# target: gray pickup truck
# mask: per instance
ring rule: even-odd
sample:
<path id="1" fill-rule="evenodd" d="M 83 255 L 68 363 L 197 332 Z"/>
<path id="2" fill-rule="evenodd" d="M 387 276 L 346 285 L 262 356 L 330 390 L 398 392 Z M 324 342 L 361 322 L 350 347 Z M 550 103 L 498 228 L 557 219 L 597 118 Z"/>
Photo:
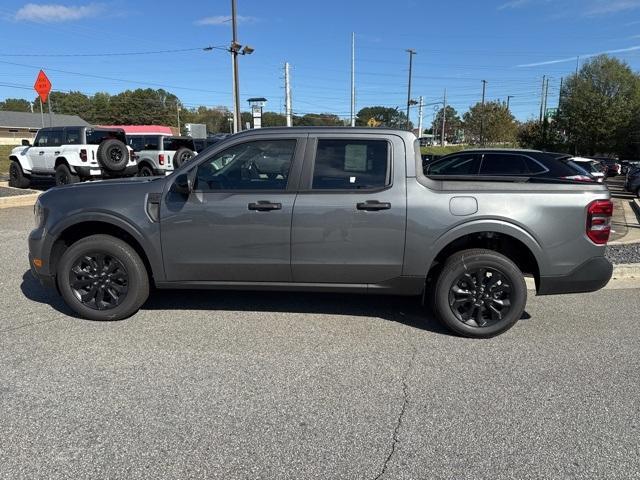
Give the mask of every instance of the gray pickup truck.
<path id="1" fill-rule="evenodd" d="M 116 320 L 132 315 L 146 302 L 150 288 L 235 289 L 348 292 L 421 296 L 441 321 L 457 333 L 473 337 L 489 337 L 509 329 L 523 314 L 527 296 L 524 275 L 534 277 L 538 295 L 595 291 L 608 283 L 613 268 L 603 255 L 609 235 L 612 206 L 607 188 L 600 184 L 524 177 L 424 176 L 418 141 L 413 134 L 398 130 L 347 128 L 266 128 L 233 135 L 165 177 L 119 179 L 54 188 L 41 195 L 35 207 L 36 227 L 29 236 L 30 267 L 44 285 L 55 286 L 69 306 L 85 319 Z M 537 152 L 538 164 L 544 154 Z"/>

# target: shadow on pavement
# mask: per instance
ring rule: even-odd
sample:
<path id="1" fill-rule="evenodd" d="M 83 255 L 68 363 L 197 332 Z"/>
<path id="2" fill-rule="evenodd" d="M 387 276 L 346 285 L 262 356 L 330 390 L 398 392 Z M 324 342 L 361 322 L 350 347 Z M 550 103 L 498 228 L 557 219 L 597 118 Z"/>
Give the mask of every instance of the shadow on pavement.
<path id="1" fill-rule="evenodd" d="M 153 290 L 148 300 L 140 310 L 144 311 L 167 310 L 210 310 L 258 312 L 271 312 L 357 316 L 379 318 L 411 327 L 445 335 L 455 335 L 435 319 L 429 308 L 421 305 L 420 297 L 375 296 L 351 294 L 293 292 L 238 291 L 222 290 Z M 21 287 L 23 294 L 32 301 L 49 304 L 59 312 L 75 318 L 80 318 L 65 303 L 55 290 L 45 288 L 27 271 L 23 276 Z M 526 311 L 521 319 L 531 319 Z"/>

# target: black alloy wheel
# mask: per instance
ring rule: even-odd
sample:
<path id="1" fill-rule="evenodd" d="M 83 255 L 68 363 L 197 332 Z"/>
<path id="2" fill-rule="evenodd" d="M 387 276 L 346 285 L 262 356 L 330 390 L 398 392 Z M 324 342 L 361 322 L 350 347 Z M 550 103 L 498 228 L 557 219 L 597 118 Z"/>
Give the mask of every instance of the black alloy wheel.
<path id="1" fill-rule="evenodd" d="M 503 273 L 493 268 L 477 268 L 465 272 L 454 281 L 449 291 L 449 304 L 454 315 L 461 322 L 467 325 L 477 327 L 487 327 L 495 324 L 503 319 L 509 312 L 511 308 L 511 286 Z"/>
<path id="2" fill-rule="evenodd" d="M 74 295 L 83 305 L 95 310 L 110 310 L 121 304 L 127 296 L 129 289 L 129 274 L 121 261 L 113 256 L 102 252 L 93 252 L 78 257 L 69 272 L 69 284 Z"/>

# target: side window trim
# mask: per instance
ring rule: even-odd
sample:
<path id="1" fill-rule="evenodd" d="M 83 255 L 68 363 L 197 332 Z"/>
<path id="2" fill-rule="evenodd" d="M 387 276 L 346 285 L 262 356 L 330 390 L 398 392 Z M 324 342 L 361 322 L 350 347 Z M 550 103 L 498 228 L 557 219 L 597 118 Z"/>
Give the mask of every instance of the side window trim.
<path id="1" fill-rule="evenodd" d="M 201 194 L 212 193 L 259 194 L 270 194 L 297 193 L 299 190 L 303 160 L 307 148 L 309 134 L 299 134 L 297 135 L 289 135 L 281 137 L 273 137 L 257 135 L 254 137 L 237 139 L 237 141 L 230 143 L 224 142 L 224 148 L 216 149 L 204 158 L 197 158 L 201 156 L 199 155 L 195 158 L 199 161 L 191 163 L 186 169 L 175 170 L 173 175 L 176 176 L 176 172 L 185 173 L 190 173 L 198 169 L 201 165 L 210 161 L 215 156 L 229 149 L 242 144 L 256 141 L 281 140 L 294 140 L 296 144 L 286 185 L 284 189 L 235 189 L 203 190 L 197 189 L 193 192 Z"/>
<path id="2" fill-rule="evenodd" d="M 393 143 L 389 138 L 383 137 L 360 136 L 356 137 L 349 135 L 317 135 L 308 137 L 307 148 L 304 155 L 304 163 L 302 171 L 302 176 L 298 193 L 304 194 L 315 193 L 329 194 L 332 193 L 352 193 L 350 194 L 374 193 L 387 190 L 393 187 L 394 171 L 394 152 Z M 387 144 L 387 166 L 385 182 L 385 186 L 376 188 L 364 189 L 313 189 L 313 180 L 318 146 L 319 140 L 334 140 L 353 141 L 384 140 Z"/>

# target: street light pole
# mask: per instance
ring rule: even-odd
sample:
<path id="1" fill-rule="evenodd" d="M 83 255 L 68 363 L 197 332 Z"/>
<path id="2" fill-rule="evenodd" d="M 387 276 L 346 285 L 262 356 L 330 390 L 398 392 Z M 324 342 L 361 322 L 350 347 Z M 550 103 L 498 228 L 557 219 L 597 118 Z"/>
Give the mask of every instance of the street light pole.
<path id="1" fill-rule="evenodd" d="M 412 62 L 413 56 L 417 52 L 413 49 L 409 49 L 405 50 L 409 53 L 409 68 L 408 89 L 407 102 L 407 106 L 406 117 L 407 115 L 406 129 L 409 130 L 410 128 L 410 116 L 411 96 L 412 74 Z"/>
<path id="2" fill-rule="evenodd" d="M 480 142 L 483 147 L 484 145 L 484 132 L 485 110 L 485 100 L 486 86 L 487 82 L 486 80 L 482 80 L 482 86 L 483 84 L 482 93 L 482 110 L 481 114 L 480 137 Z"/>
<path id="3" fill-rule="evenodd" d="M 447 102 L 446 98 L 447 92 L 445 87 L 443 101 L 443 112 L 442 124 L 441 141 L 441 146 L 443 147 L 445 146 L 446 138 L 446 133 L 445 135 L 446 127 L 446 116 Z"/>
<path id="4" fill-rule="evenodd" d="M 237 11 L 236 0 L 231 0 L 232 8 L 232 43 L 230 48 L 232 59 L 232 72 L 233 90 L 234 112 L 234 134 L 242 130 L 242 123 L 240 105 L 239 82 L 238 61 L 237 56 L 238 56 L 237 21 Z"/>

